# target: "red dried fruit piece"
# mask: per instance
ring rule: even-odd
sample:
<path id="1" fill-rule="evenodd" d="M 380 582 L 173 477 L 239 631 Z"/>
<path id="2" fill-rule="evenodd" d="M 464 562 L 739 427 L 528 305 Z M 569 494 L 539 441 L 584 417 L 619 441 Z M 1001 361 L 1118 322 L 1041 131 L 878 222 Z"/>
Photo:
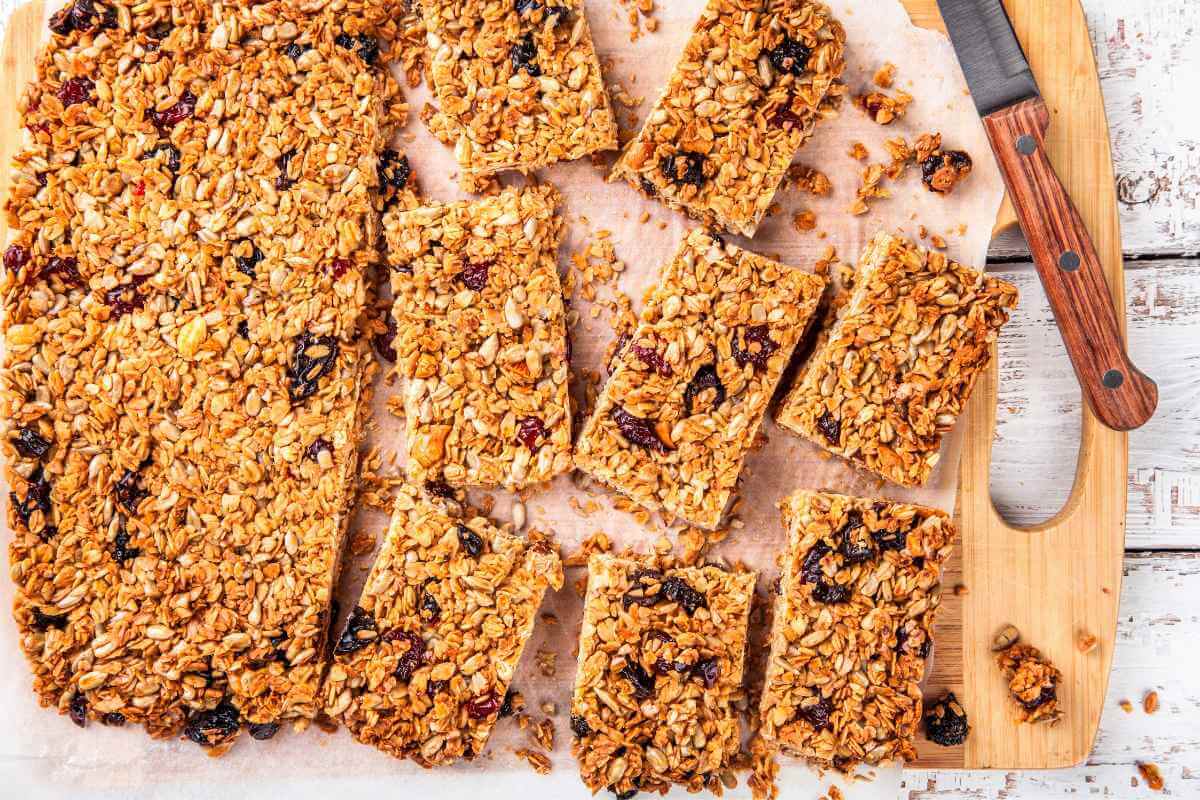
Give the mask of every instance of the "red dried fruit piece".
<path id="1" fill-rule="evenodd" d="M 51 485 L 45 477 L 43 467 L 39 464 L 31 474 L 27 480 L 26 496 L 22 501 L 15 492 L 10 492 L 10 503 L 14 512 L 27 531 L 34 511 L 41 511 L 44 517 L 49 518 L 52 510 L 51 495 Z M 57 530 L 48 524 L 42 533 L 42 539 L 47 539 Z"/>
<path id="2" fill-rule="evenodd" d="M 839 551 L 845 564 L 858 564 L 870 560 L 874 554 L 870 536 L 864 527 L 862 513 L 855 508 L 849 512 L 847 521 L 839 531 Z"/>
<path id="3" fill-rule="evenodd" d="M 373 614 L 365 610 L 360 606 L 355 606 L 348 618 L 344 629 L 334 649 L 334 655 L 343 655 L 353 653 L 358 651 L 375 641 L 376 637 L 365 637 L 358 635 L 363 632 L 377 632 L 377 625 Z"/>
<path id="4" fill-rule="evenodd" d="M 189 717 L 184 729 L 185 736 L 193 742 L 205 747 L 215 747 L 232 739 L 240 727 L 240 712 L 227 700 L 223 700 L 216 708 L 195 713 Z"/>
<path id="5" fill-rule="evenodd" d="M 185 90 L 174 105 L 161 111 L 149 110 L 149 114 L 152 122 L 163 134 L 179 123 L 189 118 L 194 114 L 197 98 L 190 90 Z"/>
<path id="6" fill-rule="evenodd" d="M 132 194 L 136 197 L 140 197 L 144 196 L 146 189 L 145 181 L 138 181 L 132 189 Z"/>
<path id="7" fill-rule="evenodd" d="M 335 280 L 340 280 L 353 266 L 353 261 L 346 258 L 336 258 L 331 263 L 330 270 L 332 275 Z"/>
<path id="8" fill-rule="evenodd" d="M 634 698 L 641 700 L 653 696 L 656 683 L 654 676 L 647 673 L 641 665 L 633 661 L 628 661 L 618 674 L 629 681 L 634 690 Z"/>
<path id="9" fill-rule="evenodd" d="M 104 293 L 104 302 L 112 308 L 111 320 L 119 320 L 124 316 L 136 310 L 144 308 L 146 298 L 138 290 L 140 286 L 148 280 L 149 276 L 135 276 L 130 282 L 116 287 Z"/>
<path id="10" fill-rule="evenodd" d="M 732 355 L 740 368 L 752 363 L 756 369 L 765 369 L 771 355 L 778 351 L 779 345 L 769 337 L 769 325 L 764 324 L 741 329 L 740 335 L 735 335 L 731 344 Z"/>
<path id="11" fill-rule="evenodd" d="M 690 673 L 691 677 L 700 680 L 706 688 L 713 688 L 719 680 L 720 670 L 719 660 L 715 657 L 710 657 L 699 661 L 692 667 Z"/>
<path id="12" fill-rule="evenodd" d="M 610 414 L 621 433 L 630 443 L 663 454 L 669 452 L 669 448 L 663 443 L 649 421 L 631 414 L 619 406 L 614 406 Z"/>
<path id="13" fill-rule="evenodd" d="M 476 720 L 484 720 L 499 712 L 503 701 L 493 692 L 472 699 L 466 705 L 466 709 L 470 718 Z"/>
<path id="14" fill-rule="evenodd" d="M 29 262 L 31 256 L 28 249 L 20 245 L 12 244 L 6 249 L 3 257 L 3 261 L 5 269 L 10 272 L 17 272 Z"/>
<path id="15" fill-rule="evenodd" d="M 818 541 L 808 552 L 803 560 L 801 568 L 801 584 L 814 583 L 821 579 L 823 575 L 821 561 L 833 550 L 823 541 Z"/>
<path id="16" fill-rule="evenodd" d="M 530 416 L 521 419 L 518 424 L 517 433 L 517 440 L 526 447 L 531 450 L 535 449 L 539 440 L 546 436 L 546 430 L 543 423 L 539 418 Z"/>
<path id="17" fill-rule="evenodd" d="M 17 436 L 11 441 L 14 447 L 23 458 L 41 459 L 48 451 L 52 443 L 44 437 L 33 426 L 26 426 L 19 429 Z"/>
<path id="18" fill-rule="evenodd" d="M 663 377 L 671 377 L 673 374 L 673 370 L 663 357 L 652 347 L 648 347 L 638 344 L 634 344 L 630 349 L 632 353 L 648 367 L 653 370 Z"/>
<path id="19" fill-rule="evenodd" d="M 66 285 L 83 286 L 83 280 L 78 270 L 78 263 L 76 257 L 66 257 L 52 256 L 40 270 L 39 277 L 45 279 L 57 275 Z"/>
<path id="20" fill-rule="evenodd" d="M 818 732 L 828 728 L 833 710 L 832 702 L 826 698 L 821 697 L 813 704 L 801 707 L 798 712 L 798 716 L 808 722 Z"/>
<path id="21" fill-rule="evenodd" d="M 488 280 L 490 268 L 494 263 L 494 260 L 480 263 L 467 265 L 462 271 L 458 273 L 457 278 L 469 289 L 473 291 L 481 291 L 486 287 Z"/>
<path id="22" fill-rule="evenodd" d="M 410 646 L 401 656 L 392 674 L 403 683 L 410 682 L 414 673 L 419 669 L 424 659 L 426 648 L 425 642 L 418 634 L 408 631 L 394 629 L 383 636 L 386 642 L 405 642 Z"/>
<path id="23" fill-rule="evenodd" d="M 841 424 L 840 420 L 832 416 L 829 412 L 825 412 L 817 419 L 816 424 L 817 429 L 825 438 L 831 446 L 838 446 L 840 442 Z"/>
<path id="24" fill-rule="evenodd" d="M 372 341 L 374 347 L 380 356 L 392 364 L 398 360 L 394 344 L 398 331 L 397 323 L 389 311 L 384 317 L 385 331 L 374 335 Z"/>
<path id="25" fill-rule="evenodd" d="M 786 129 L 790 127 L 801 128 L 804 124 L 806 119 L 793 111 L 792 106 L 795 95 L 789 92 L 783 104 L 773 111 L 768 119 L 768 124 L 773 127 Z"/>
<path id="26" fill-rule="evenodd" d="M 85 695 L 77 691 L 72 697 L 68 707 L 68 711 L 71 721 L 79 727 L 85 728 L 88 716 L 88 702 Z"/>
<path id="27" fill-rule="evenodd" d="M 76 104 L 87 102 L 91 99 L 94 88 L 94 82 L 86 77 L 74 77 L 65 81 L 60 87 L 55 96 L 67 107 Z"/>
<path id="28" fill-rule="evenodd" d="M 333 452 L 333 446 L 328 440 L 322 437 L 318 437 L 306 448 L 303 459 L 317 461 L 321 452 Z"/>

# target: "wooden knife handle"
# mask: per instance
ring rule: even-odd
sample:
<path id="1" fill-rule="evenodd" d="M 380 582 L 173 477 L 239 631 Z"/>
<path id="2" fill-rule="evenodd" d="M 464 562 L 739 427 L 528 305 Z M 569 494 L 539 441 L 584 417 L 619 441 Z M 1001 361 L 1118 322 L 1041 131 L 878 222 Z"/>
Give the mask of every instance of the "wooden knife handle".
<path id="1" fill-rule="evenodd" d="M 1050 118 L 1042 98 L 1034 98 L 990 114 L 982 119 L 1037 269 L 1085 397 L 1097 418 L 1108 427 L 1123 431 L 1139 427 L 1152 417 L 1158 402 L 1157 385 L 1134 366 L 1126 353 L 1122 332 L 1099 257 L 1080 216 L 1045 153 L 1044 134 Z"/>

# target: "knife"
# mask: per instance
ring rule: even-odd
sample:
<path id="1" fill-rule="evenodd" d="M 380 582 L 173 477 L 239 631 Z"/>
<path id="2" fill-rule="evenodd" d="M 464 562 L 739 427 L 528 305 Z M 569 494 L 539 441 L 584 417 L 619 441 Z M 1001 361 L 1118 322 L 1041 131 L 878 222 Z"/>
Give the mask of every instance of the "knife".
<path id="1" fill-rule="evenodd" d="M 1141 426 L 1153 415 L 1158 401 L 1157 385 L 1134 366 L 1127 354 L 1101 261 L 1082 219 L 1046 154 L 1044 136 L 1049 124 L 1049 113 L 1001 0 L 938 0 L 938 5 L 1001 172 L 1084 395 L 1097 418 L 1109 427 L 1123 432 Z"/>

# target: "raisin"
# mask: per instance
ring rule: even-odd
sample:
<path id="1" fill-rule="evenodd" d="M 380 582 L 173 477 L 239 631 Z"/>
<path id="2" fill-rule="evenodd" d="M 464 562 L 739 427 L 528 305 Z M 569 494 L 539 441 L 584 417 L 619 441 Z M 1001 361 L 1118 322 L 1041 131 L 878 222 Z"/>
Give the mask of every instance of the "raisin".
<path id="1" fill-rule="evenodd" d="M 660 168 L 664 176 L 675 186 L 689 185 L 700 188 L 706 180 L 703 169 L 707 158 L 702 154 L 685 151 L 681 151 L 661 159 Z"/>
<path id="2" fill-rule="evenodd" d="M 804 118 L 793 110 L 792 106 L 794 95 L 789 93 L 784 103 L 774 110 L 768 119 L 768 123 L 771 127 L 788 129 L 789 127 L 794 128 L 800 128 L 805 122 Z"/>
<path id="3" fill-rule="evenodd" d="M 686 581 L 678 577 L 670 577 L 662 582 L 659 595 L 669 602 L 678 602 L 690 618 L 698 608 L 707 607 L 707 602 L 704 594 L 693 589 Z"/>
<path id="4" fill-rule="evenodd" d="M 482 538 L 476 533 L 460 523 L 457 527 L 457 532 L 460 545 L 471 558 L 477 558 L 484 552 L 484 543 Z"/>
<path id="5" fill-rule="evenodd" d="M 119 727 L 123 727 L 126 722 L 126 717 L 119 712 L 108 712 L 101 716 L 100 721 L 104 726 Z"/>
<path id="6" fill-rule="evenodd" d="M 163 20 L 148 28 L 145 32 L 147 37 L 156 41 L 160 41 L 167 38 L 173 29 L 171 22 L 167 20 Z"/>
<path id="7" fill-rule="evenodd" d="M 86 77 L 73 77 L 63 83 L 56 94 L 57 98 L 62 102 L 65 107 L 90 101 L 94 87 L 94 82 Z"/>
<path id="8" fill-rule="evenodd" d="M 936 744 L 947 747 L 964 744 L 970 729 L 965 711 L 952 692 L 931 705 L 924 714 L 924 724 L 926 737 Z"/>
<path id="9" fill-rule="evenodd" d="M 640 187 L 643 193 L 652 198 L 657 197 L 657 189 L 652 182 L 651 182 L 643 176 L 639 176 L 639 181 Z"/>
<path id="10" fill-rule="evenodd" d="M 140 472 L 133 470 L 126 470 L 115 485 L 116 500 L 131 514 L 136 514 L 138 506 L 143 499 L 149 496 L 149 492 L 139 486 Z"/>
<path id="11" fill-rule="evenodd" d="M 801 568 L 801 584 L 815 583 L 822 578 L 821 560 L 833 550 L 823 541 L 817 541 L 804 557 Z"/>
<path id="12" fill-rule="evenodd" d="M 303 456 L 305 460 L 318 461 L 321 452 L 333 452 L 333 447 L 329 440 L 322 437 L 317 437 L 306 449 Z"/>
<path id="13" fill-rule="evenodd" d="M 344 629 L 334 649 L 334 655 L 343 655 L 353 653 L 358 651 L 375 641 L 376 636 L 363 637 L 358 635 L 363 632 L 377 632 L 376 622 L 373 614 L 356 605 L 349 616 Z"/>
<path id="14" fill-rule="evenodd" d="M 14 492 L 10 492 L 10 499 L 14 512 L 28 530 L 34 510 L 40 510 L 45 517 L 49 517 L 52 508 L 51 501 L 51 487 L 44 475 L 42 466 L 40 464 L 31 474 L 27 480 L 27 490 L 26 497 L 21 501 Z M 47 539 L 51 531 L 51 526 L 47 526 L 41 537 Z"/>
<path id="15" fill-rule="evenodd" d="M 407 156 L 399 154 L 396 150 L 388 148 L 380 154 L 377 164 L 377 175 L 381 187 L 401 190 L 406 186 L 411 175 L 411 167 Z"/>
<path id="16" fill-rule="evenodd" d="M 715 394 L 710 406 L 714 411 L 726 400 L 726 391 L 717 374 L 715 364 L 707 364 L 700 367 L 686 386 L 683 396 L 685 416 L 693 416 L 695 398 L 702 392 L 709 389 L 715 389 Z"/>
<path id="17" fill-rule="evenodd" d="M 44 279 L 53 276 L 57 276 L 67 285 L 83 286 L 83 280 L 78 270 L 78 263 L 76 257 L 64 257 L 54 256 L 49 259 L 40 271 L 40 277 Z"/>
<path id="18" fill-rule="evenodd" d="M 531 33 L 526 33 L 520 42 L 513 44 L 509 51 L 514 75 L 522 70 L 526 71 L 530 78 L 535 78 L 541 76 L 541 70 L 536 61 L 538 53 L 536 44 Z"/>
<path id="19" fill-rule="evenodd" d="M 433 496 L 444 499 L 455 499 L 455 489 L 444 482 L 437 480 L 428 480 L 425 485 L 425 491 Z"/>
<path id="20" fill-rule="evenodd" d="M 429 680 L 426 685 L 426 695 L 431 701 L 435 699 L 438 694 L 446 690 L 449 682 L 448 680 Z"/>
<path id="21" fill-rule="evenodd" d="M 544 9 L 544 15 L 549 16 L 554 18 L 554 24 L 557 25 L 565 17 L 569 14 L 570 9 L 564 6 L 556 6 L 544 4 L 538 0 L 515 0 L 514 5 L 516 12 L 520 15 L 527 11 L 535 12 L 540 9 Z"/>
<path id="22" fill-rule="evenodd" d="M 847 521 L 838 532 L 840 541 L 838 550 L 846 564 L 857 564 L 865 562 L 871 559 L 874 553 L 871 542 L 871 538 L 863 526 L 862 514 L 857 510 L 850 510 Z"/>
<path id="23" fill-rule="evenodd" d="M 803 43 L 785 35 L 782 42 L 768 52 L 769 61 L 777 71 L 786 73 L 799 77 L 803 74 L 812 53 L 811 49 Z"/>
<path id="24" fill-rule="evenodd" d="M 424 640 L 414 632 L 393 629 L 384 636 L 386 641 L 399 641 L 406 642 L 409 646 L 405 652 L 398 661 L 396 667 L 393 671 L 393 676 L 404 683 L 410 682 L 414 673 L 420 668 L 424 657 L 426 648 Z"/>
<path id="25" fill-rule="evenodd" d="M 831 701 L 821 696 L 814 704 L 799 709 L 798 716 L 810 724 L 818 732 L 822 731 L 829 727 L 833 708 Z"/>
<path id="26" fill-rule="evenodd" d="M 238 321 L 236 328 L 238 335 L 244 339 L 249 339 L 249 330 L 248 323 L 245 319 Z"/>
<path id="27" fill-rule="evenodd" d="M 699 661 L 691 668 L 690 675 L 693 679 L 698 679 L 705 687 L 710 689 L 714 687 L 719 679 L 720 671 L 719 660 L 715 657 L 710 657 Z"/>
<path id="28" fill-rule="evenodd" d="M 881 551 L 901 551 L 905 548 L 907 539 L 906 532 L 900 531 L 877 530 L 872 533 L 872 538 Z"/>
<path id="29" fill-rule="evenodd" d="M 852 593 L 848 586 L 840 584 L 823 577 L 817 581 L 811 596 L 818 602 L 825 604 L 840 604 L 848 602 Z"/>
<path id="30" fill-rule="evenodd" d="M 418 615 L 423 623 L 430 624 L 435 624 L 440 620 L 441 608 L 434 595 L 423 586 L 420 606 Z M 426 581 L 426 586 L 433 581 Z"/>
<path id="31" fill-rule="evenodd" d="M 1024 708 L 1028 711 L 1034 711 L 1049 702 L 1056 699 L 1057 694 L 1055 685 L 1043 687 L 1039 696 L 1030 701 L 1019 701 Z"/>
<path id="32" fill-rule="evenodd" d="M 333 370 L 338 353 L 337 339 L 332 336 L 317 336 L 305 331 L 295 341 L 292 362 L 287 371 L 290 382 L 289 392 L 293 402 L 303 401 L 317 393 L 319 380 Z"/>
<path id="33" fill-rule="evenodd" d="M 280 173 L 276 178 L 274 184 L 274 188 L 278 191 L 284 191 L 290 188 L 296 181 L 290 178 L 289 173 L 291 160 L 298 154 L 293 150 L 282 153 L 275 161 Z"/>
<path id="34" fill-rule="evenodd" d="M 398 332 L 397 323 L 389 311 L 384 317 L 385 331 L 373 334 L 372 343 L 379 356 L 391 363 L 395 363 L 397 359 L 397 353 L 394 346 L 394 342 Z"/>
<path id="35" fill-rule="evenodd" d="M 580 738 L 587 736 L 592 732 L 590 726 L 584 717 L 573 714 L 570 717 L 570 728 L 575 737 Z"/>
<path id="36" fill-rule="evenodd" d="M 769 357 L 779 349 L 779 345 L 769 337 L 769 325 L 763 324 L 743 329 L 740 336 L 735 335 L 732 342 L 732 354 L 739 367 L 744 367 L 748 364 L 753 364 L 756 369 L 766 369 Z"/>
<path id="37" fill-rule="evenodd" d="M 647 594 L 646 589 L 647 581 L 654 584 L 661 584 L 662 578 L 662 573 L 655 570 L 640 570 L 630 577 L 635 587 L 625 594 L 622 599 L 623 609 L 628 610 L 632 605 L 647 606 L 652 606 L 658 603 L 660 599 L 660 593 Z"/>
<path id="38" fill-rule="evenodd" d="M 634 788 L 619 792 L 612 790 L 616 800 L 631 800 L 639 793 L 638 789 Z"/>
<path id="39" fill-rule="evenodd" d="M 88 715 L 88 702 L 86 696 L 80 692 L 76 692 L 72 697 L 69 706 L 69 716 L 72 722 L 82 729 L 86 726 Z"/>
<path id="40" fill-rule="evenodd" d="M 189 717 L 184 728 L 184 735 L 194 743 L 211 748 L 230 741 L 240 727 L 240 712 L 227 700 L 223 700 L 219 705 L 212 709 L 196 712 Z"/>
<path id="41" fill-rule="evenodd" d="M 305 52 L 312 48 L 310 45 L 302 45 L 295 42 L 290 42 L 284 49 L 284 53 L 286 56 L 294 61 L 298 60 Z"/>
<path id="42" fill-rule="evenodd" d="M 539 418 L 530 416 L 521 419 L 518 425 L 517 432 L 517 440 L 526 447 L 531 450 L 535 449 L 539 440 L 545 437 L 547 433 L 543 423 Z"/>
<path id="43" fill-rule="evenodd" d="M 352 40 L 351 44 L 346 44 L 344 38 L 346 34 L 341 35 L 334 41 L 340 46 L 352 50 L 368 65 L 374 64 L 378 59 L 380 48 L 378 39 L 359 32 Z"/>
<path id="44" fill-rule="evenodd" d="M 153 123 L 161 132 L 165 132 L 179 123 L 189 118 L 194 114 L 197 98 L 190 90 L 185 90 L 180 96 L 175 105 L 161 111 L 149 111 Z"/>
<path id="45" fill-rule="evenodd" d="M 340 280 L 354 265 L 352 260 L 345 258 L 335 258 L 330 265 L 330 272 L 335 280 Z"/>
<path id="46" fill-rule="evenodd" d="M 263 259 L 263 253 L 248 239 L 240 239 L 237 245 L 250 244 L 250 254 L 247 256 L 235 256 L 236 267 L 239 272 L 246 275 L 252 279 L 256 278 L 256 267 Z"/>
<path id="47" fill-rule="evenodd" d="M 59 615 L 47 614 L 35 606 L 31 608 L 32 614 L 32 619 L 30 626 L 37 631 L 43 632 L 52 627 L 60 630 L 64 629 L 68 621 L 68 614 L 63 614 Z"/>
<path id="48" fill-rule="evenodd" d="M 663 658 L 658 658 L 654 665 L 654 670 L 657 674 L 665 676 L 673 672 L 683 673 L 689 670 L 688 664 L 678 661 L 669 662 Z"/>
<path id="49" fill-rule="evenodd" d="M 668 453 L 668 448 L 661 440 L 649 421 L 631 414 L 619 406 L 614 406 L 610 414 L 621 433 L 631 444 L 637 445 L 659 453 Z"/>
<path id="50" fill-rule="evenodd" d="M 925 566 L 926 560 L 924 556 L 917 556 L 912 559 L 912 563 L 918 570 L 922 570 Z"/>
<path id="51" fill-rule="evenodd" d="M 123 284 L 106 291 L 104 295 L 104 301 L 112 310 L 112 319 L 117 320 L 134 311 L 144 308 L 146 297 L 138 291 L 141 285 L 147 281 L 149 276 L 135 276 L 129 283 Z"/>
<path id="52" fill-rule="evenodd" d="M 123 528 L 116 535 L 111 553 L 113 560 L 122 566 L 128 561 L 137 557 L 141 554 L 140 548 L 129 547 L 130 537 L 129 533 Z"/>
<path id="53" fill-rule="evenodd" d="M 510 717 L 514 712 L 514 690 L 510 687 L 504 697 L 503 702 L 499 711 L 499 716 L 502 718 Z"/>
<path id="54" fill-rule="evenodd" d="M 280 723 L 274 722 L 269 723 L 248 723 L 247 730 L 252 739 L 259 741 L 264 741 L 269 740 L 275 736 L 281 727 Z"/>
<path id="55" fill-rule="evenodd" d="M 71 14 L 72 5 L 69 5 L 56 12 L 50 17 L 48 25 L 51 31 L 56 34 L 64 36 L 69 34 L 74 30 L 74 26 Z"/>
<path id="56" fill-rule="evenodd" d="M 181 153 L 179 149 L 169 142 L 159 142 L 154 148 L 146 152 L 142 155 L 140 160 L 148 160 L 156 158 L 165 152 L 166 158 L 165 165 L 172 174 L 177 174 L 181 166 Z"/>
<path id="57" fill-rule="evenodd" d="M 656 349 L 636 344 L 629 348 L 631 352 L 649 368 L 657 372 L 661 377 L 671 377 L 674 371 Z"/>
<path id="58" fill-rule="evenodd" d="M 28 249 L 16 244 L 8 246 L 3 257 L 3 263 L 6 270 L 10 272 L 17 272 L 29 262 L 30 258 L 30 253 Z"/>
<path id="59" fill-rule="evenodd" d="M 936 151 L 921 162 L 922 181 L 930 192 L 950 194 L 956 185 L 972 171 L 973 163 L 969 155 L 963 151 Z"/>
<path id="60" fill-rule="evenodd" d="M 466 704 L 466 708 L 469 718 L 476 720 L 484 720 L 499 712 L 503 701 L 493 692 L 472 699 Z"/>
<path id="61" fill-rule="evenodd" d="M 494 261 L 487 261 L 477 264 L 468 264 L 462 271 L 458 273 L 457 278 L 469 289 L 473 291 L 481 291 L 486 287 L 488 280 L 490 268 L 494 263 Z"/>
<path id="62" fill-rule="evenodd" d="M 655 687 L 655 678 L 646 672 L 641 665 L 633 661 L 628 661 L 618 674 L 629 681 L 634 690 L 634 697 L 638 699 L 647 699 L 653 695 Z"/>
<path id="63" fill-rule="evenodd" d="M 816 424 L 817 429 L 825 438 L 831 446 L 838 446 L 840 442 L 841 426 L 840 420 L 834 417 L 827 411 L 817 419 Z"/>
<path id="64" fill-rule="evenodd" d="M 85 33 L 91 30 L 96 24 L 96 11 L 92 0 L 76 0 L 55 13 L 50 19 L 49 24 L 51 31 L 59 35 L 67 35 L 74 31 Z"/>
<path id="65" fill-rule="evenodd" d="M 20 455 L 25 458 L 40 459 L 46 454 L 51 446 L 51 442 L 44 437 L 32 426 L 27 426 L 21 428 L 12 443 Z"/>

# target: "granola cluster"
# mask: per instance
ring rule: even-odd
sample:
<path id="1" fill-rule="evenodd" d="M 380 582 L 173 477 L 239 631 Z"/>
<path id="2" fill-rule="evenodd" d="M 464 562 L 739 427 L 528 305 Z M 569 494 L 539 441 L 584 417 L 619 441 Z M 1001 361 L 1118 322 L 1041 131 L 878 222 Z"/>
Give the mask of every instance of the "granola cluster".
<path id="1" fill-rule="evenodd" d="M 588 579 L 571 716 L 572 751 L 580 765 L 582 780 L 594 792 L 607 788 L 619 797 L 635 792 L 665 792 L 675 783 L 695 792 L 705 788 L 720 793 L 722 776 L 740 749 L 740 731 L 734 703 L 740 699 L 747 630 L 755 580 L 754 573 L 734 574 L 712 567 L 659 570 L 651 563 L 597 554 L 588 561 Z"/>
<path id="2" fill-rule="evenodd" d="M 531 169 L 617 147 L 617 126 L 603 82 L 599 61 L 592 41 L 582 0 L 422 0 L 433 89 L 455 144 L 455 155 L 465 174 L 476 178 L 509 169 Z"/>
<path id="3" fill-rule="evenodd" d="M 561 588 L 563 577 L 560 557 L 548 541 L 532 533 L 527 541 L 499 530 L 482 517 L 452 516 L 438 501 L 422 499 L 417 488 L 407 484 L 399 489 L 387 538 L 334 650 L 334 659 L 323 689 L 326 712 L 344 723 L 356 739 L 400 758 L 410 758 L 426 768 L 481 754 L 504 704 L 515 669 L 535 624 L 537 611 L 547 587 Z"/>
<path id="4" fill-rule="evenodd" d="M 660 510 L 702 527 L 717 527 L 731 501 L 743 461 L 758 431 L 770 399 L 815 310 L 826 282 L 821 278 L 782 265 L 729 244 L 698 228 L 690 233 L 663 271 L 660 283 L 647 296 L 638 326 L 614 360 L 614 369 L 576 446 L 575 465 L 650 510 Z"/>
<path id="5" fill-rule="evenodd" d="M 10 485 L 11 575 L 17 587 L 15 614 L 40 700 L 84 723 L 89 718 L 142 723 L 155 736 L 184 732 L 203 745 L 224 744 L 244 721 L 261 724 L 315 715 L 330 600 L 355 476 L 367 352 L 356 330 L 364 300 L 363 270 L 374 256 L 379 155 L 406 110 L 387 71 L 373 67 L 381 7 L 349 2 L 337 13 L 309 13 L 290 1 L 228 6 L 160 0 L 135 6 L 77 2 L 55 14 L 34 82 L 19 102 L 26 139 L 13 173 L 7 216 L 15 237 L 4 255 L 5 352 L 0 387 Z"/>
<path id="6" fill-rule="evenodd" d="M 830 113 L 843 88 L 837 81 L 843 71 L 844 30 L 823 4 L 806 0 L 709 0 L 667 85 L 637 137 L 626 148 L 611 174 L 707 224 L 751 236 L 766 212 L 796 152 L 811 135 L 819 120 Z"/>
<path id="7" fill-rule="evenodd" d="M 776 414 L 779 424 L 897 485 L 921 486 L 928 480 L 939 458 L 942 435 L 951 429 L 968 400 L 976 378 L 990 362 L 993 343 L 1017 301 L 1017 290 L 1011 285 L 948 259 L 944 254 L 924 250 L 906 240 L 886 233 L 877 235 L 864 253 L 849 300 Z"/>
<path id="8" fill-rule="evenodd" d="M 946 513 L 932 508 L 799 490 L 780 504 L 789 540 L 774 611 L 771 647 L 760 710 L 762 738 L 783 751 L 849 772 L 857 764 L 915 759 L 914 736 L 921 717 L 921 683 L 932 642 L 932 624 L 940 599 L 940 571 L 952 548 L 955 531 Z"/>
<path id="9" fill-rule="evenodd" d="M 549 185 L 522 190 L 514 189 L 476 201 L 433 205 L 387 215 L 385 222 L 397 332 L 395 346 L 407 432 L 406 474 L 417 486 L 440 482 L 455 487 L 521 487 L 545 481 L 571 468 L 571 430 L 564 300 L 555 260 L 563 226 L 556 193 Z"/>
<path id="10" fill-rule="evenodd" d="M 1022 722 L 1043 722 L 1056 723 L 1063 715 L 1058 696 L 1058 686 L 1063 674 L 1033 646 L 1017 643 L 996 654 L 996 662 L 1008 684 L 1009 691 L 1018 708 L 1018 719 Z"/>

